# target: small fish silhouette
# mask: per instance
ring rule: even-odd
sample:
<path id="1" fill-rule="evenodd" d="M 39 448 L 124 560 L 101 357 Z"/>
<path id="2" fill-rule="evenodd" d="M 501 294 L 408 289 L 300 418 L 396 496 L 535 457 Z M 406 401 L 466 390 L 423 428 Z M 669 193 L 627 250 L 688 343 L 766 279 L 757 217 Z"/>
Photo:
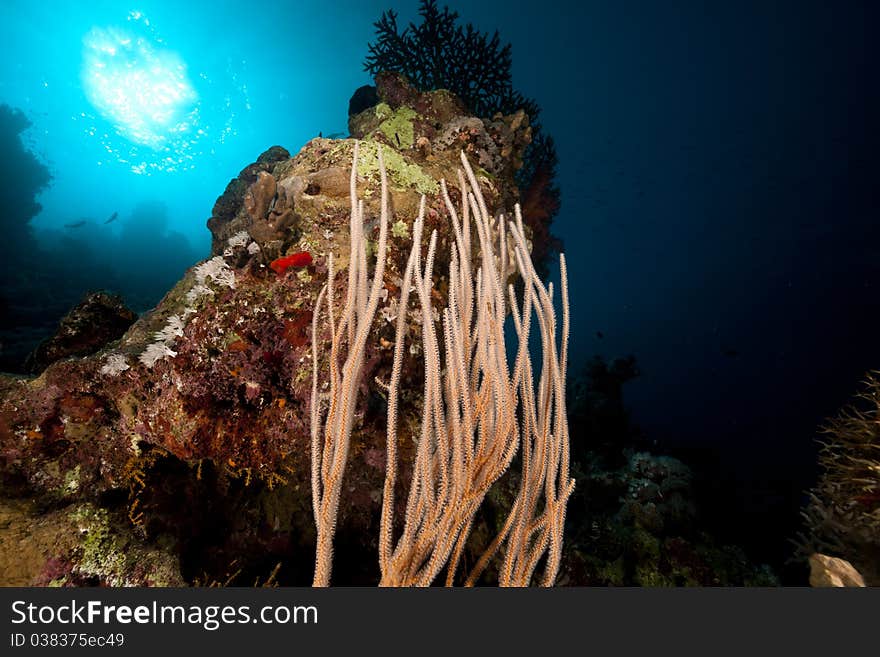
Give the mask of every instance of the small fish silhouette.
<path id="1" fill-rule="evenodd" d="M 84 226 L 86 223 L 85 219 L 80 221 L 68 224 L 64 224 L 65 229 L 66 228 L 78 228 Z"/>
<path id="2" fill-rule="evenodd" d="M 110 223 L 114 221 L 118 218 L 118 212 L 115 211 L 104 223 L 105 225 Z"/>

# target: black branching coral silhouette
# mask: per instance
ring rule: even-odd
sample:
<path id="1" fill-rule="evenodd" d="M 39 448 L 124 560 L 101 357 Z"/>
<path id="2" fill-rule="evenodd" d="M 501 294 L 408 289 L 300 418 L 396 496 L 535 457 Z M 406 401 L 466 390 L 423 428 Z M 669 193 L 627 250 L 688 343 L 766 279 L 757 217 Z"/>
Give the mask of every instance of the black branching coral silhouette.
<path id="1" fill-rule="evenodd" d="M 524 153 L 523 166 L 517 174 L 525 223 L 533 231 L 535 249 L 532 255 L 538 269 L 543 272 L 551 251 L 560 247 L 558 241 L 550 235 L 550 226 L 560 207 L 560 191 L 556 183 L 557 156 L 553 137 L 544 133 L 538 119 L 540 108 L 534 100 L 527 98 L 513 88 L 511 72 L 512 57 L 510 43 L 502 45 L 498 31 L 491 35 L 479 31 L 470 23 L 464 26 L 457 24 L 458 14 L 447 7 L 440 9 L 435 0 L 422 0 L 419 13 L 423 21 L 419 24 L 411 23 L 399 32 L 396 11 L 386 10 L 375 24 L 377 41 L 370 44 L 364 67 L 372 76 L 384 70 L 404 74 L 421 91 L 445 89 L 457 95 L 475 116 L 490 117 L 497 113 L 510 114 L 522 109 L 529 117 L 532 130 L 532 141 Z"/>
<path id="2" fill-rule="evenodd" d="M 385 11 L 375 24 L 377 36 L 376 42 L 369 45 L 369 53 L 365 61 L 365 69 L 374 75 L 381 71 L 393 71 L 405 75 L 411 83 L 423 91 L 443 88 L 455 93 L 476 116 L 490 116 L 513 103 L 531 116 L 538 107 L 531 101 L 527 101 L 514 91 L 511 84 L 511 44 L 501 45 L 497 30 L 491 37 L 478 31 L 470 24 L 463 27 L 456 24 L 458 14 L 445 6 L 441 12 L 434 0 L 423 0 L 419 13 L 424 21 L 418 25 L 413 23 L 398 33 L 397 14 L 392 10 Z"/>

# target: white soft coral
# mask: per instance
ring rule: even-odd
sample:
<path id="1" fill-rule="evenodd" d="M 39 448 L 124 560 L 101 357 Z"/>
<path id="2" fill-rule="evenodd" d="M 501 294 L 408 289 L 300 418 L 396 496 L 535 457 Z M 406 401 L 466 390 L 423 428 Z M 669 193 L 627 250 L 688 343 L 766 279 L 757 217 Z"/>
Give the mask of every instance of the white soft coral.
<path id="1" fill-rule="evenodd" d="M 205 285 L 206 281 L 209 279 L 216 284 L 230 288 L 235 288 L 235 273 L 230 269 L 223 256 L 216 256 L 196 267 L 195 272 L 198 285 Z"/>
<path id="2" fill-rule="evenodd" d="M 145 351 L 139 356 L 139 360 L 148 368 L 152 368 L 157 361 L 167 357 L 174 357 L 178 354 L 163 342 L 156 342 L 148 345 Z"/>

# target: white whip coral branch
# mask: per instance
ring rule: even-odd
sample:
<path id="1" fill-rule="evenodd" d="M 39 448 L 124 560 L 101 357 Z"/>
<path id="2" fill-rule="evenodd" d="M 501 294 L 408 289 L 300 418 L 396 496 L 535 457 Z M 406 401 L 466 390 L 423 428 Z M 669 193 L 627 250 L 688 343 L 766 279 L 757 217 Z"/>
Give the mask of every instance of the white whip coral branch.
<path id="1" fill-rule="evenodd" d="M 349 280 L 345 304 L 337 321 L 335 314 L 333 289 L 334 275 L 332 253 L 329 259 L 328 282 L 321 291 L 315 308 L 312 330 L 313 367 L 311 425 L 312 485 L 313 509 L 317 531 L 316 565 L 313 583 L 316 587 L 329 585 L 332 566 L 333 545 L 341 487 L 347 459 L 356 403 L 356 393 L 361 378 L 365 346 L 382 290 L 386 253 L 388 217 L 388 195 L 386 175 L 381 150 L 378 155 L 382 189 L 380 231 L 373 277 L 368 293 L 366 243 L 363 228 L 363 203 L 356 197 L 356 178 L 358 146 L 355 142 L 350 187 L 351 206 Z M 326 298 L 331 336 L 330 371 L 330 402 L 326 417 L 322 423 L 317 394 L 318 362 L 317 352 L 318 314 Z M 347 357 L 340 373 L 339 359 L 343 344 L 347 342 Z"/>
<path id="2" fill-rule="evenodd" d="M 446 567 L 446 584 L 453 584 L 476 513 L 492 485 L 505 473 L 519 449 L 523 460 L 519 493 L 501 530 L 464 582 L 472 586 L 496 553 L 505 551 L 499 579 L 501 585 L 528 586 L 541 559 L 547 556 L 540 583 L 552 586 L 559 568 L 566 504 L 575 483 L 569 476 L 569 440 L 565 404 L 565 384 L 569 317 L 565 259 L 561 257 L 563 314 L 561 342 L 558 346 L 552 287 L 544 287 L 531 261 L 518 206 L 515 220 L 506 227 L 502 216 L 494 226 L 472 169 L 462 153 L 462 162 L 471 188 L 459 174 L 462 203 L 461 220 L 452 203 L 444 181 L 440 187 L 456 233 L 450 256 L 448 301 L 442 313 L 442 334 L 438 334 L 432 314 L 433 264 L 438 235 L 433 231 L 424 264 L 421 259 L 424 201 L 414 228 L 414 242 L 404 277 L 396 333 L 394 361 L 388 392 L 387 461 L 380 534 L 380 565 L 383 585 L 426 586 Z M 415 288 L 421 308 L 425 376 L 421 431 L 408 495 L 403 531 L 394 544 L 392 523 L 397 465 L 397 404 L 410 284 Z M 542 358 L 537 391 L 528 348 L 533 311 L 540 331 Z M 508 365 L 504 325 L 509 310 L 512 314 L 519 344 L 512 371 Z M 522 303 L 518 305 L 512 285 L 507 285 L 512 260 L 524 283 Z M 471 251 L 471 215 L 478 235 L 480 255 L 475 275 Z"/>
<path id="3" fill-rule="evenodd" d="M 530 584 L 540 563 L 544 563 L 539 582 L 551 586 L 559 570 L 566 505 L 575 483 L 569 475 L 569 439 L 565 403 L 565 385 L 569 315 L 565 258 L 561 258 L 562 308 L 561 339 L 554 309 L 552 285 L 545 287 L 532 264 L 518 205 L 514 222 L 496 221 L 489 214 L 474 173 L 463 153 L 458 180 L 463 205 L 458 213 L 443 181 L 440 188 L 454 229 L 454 242 L 449 246 L 448 297 L 438 323 L 432 303 L 438 234 L 432 231 L 424 261 L 421 248 L 425 211 L 424 195 L 413 228 L 413 243 L 402 281 L 391 375 L 388 383 L 387 456 L 380 525 L 379 556 L 382 586 L 427 586 L 445 569 L 447 585 L 454 584 L 474 519 L 490 488 L 508 469 L 519 451 L 522 464 L 518 493 L 502 529 L 462 581 L 472 586 L 496 554 L 502 554 L 498 583 L 522 587 Z M 382 190 L 380 236 L 372 282 L 368 282 L 362 204 L 356 197 L 357 144 L 351 178 L 351 252 L 345 305 L 338 317 L 334 303 L 334 257 L 329 257 L 328 282 L 319 294 L 312 325 L 313 370 L 311 419 L 313 508 L 318 534 L 314 585 L 329 585 L 341 484 L 346 464 L 366 341 L 380 297 L 385 258 L 388 217 L 387 181 L 382 155 L 378 148 Z M 400 385 L 409 319 L 408 307 L 411 291 L 418 300 L 425 371 L 421 423 L 401 534 L 394 539 L 394 522 Z M 329 407 L 322 421 L 318 398 L 318 357 L 319 313 L 325 305 L 331 336 L 329 364 Z M 528 346 L 534 315 L 540 338 L 542 356 L 539 371 L 533 371 Z M 509 365 L 504 325 L 508 314 L 512 315 L 518 342 L 513 368 Z M 524 283 L 520 302 L 508 277 L 518 272 Z M 479 253 L 472 253 L 471 230 L 477 233 Z M 341 371 L 338 363 L 345 344 L 348 354 Z"/>

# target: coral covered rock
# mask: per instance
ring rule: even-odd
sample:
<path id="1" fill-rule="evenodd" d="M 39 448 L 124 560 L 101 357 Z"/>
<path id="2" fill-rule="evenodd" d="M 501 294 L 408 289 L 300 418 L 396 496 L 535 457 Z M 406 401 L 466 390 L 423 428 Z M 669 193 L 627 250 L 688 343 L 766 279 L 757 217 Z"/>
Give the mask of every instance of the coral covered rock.
<path id="1" fill-rule="evenodd" d="M 120 338 L 137 318 L 136 314 L 126 307 L 121 296 L 104 292 L 90 293 L 63 317 L 55 334 L 41 343 L 29 356 L 26 362 L 26 367 L 30 372 L 39 373 L 50 364 L 64 358 L 85 356 L 94 353 L 107 344 Z"/>
<path id="2" fill-rule="evenodd" d="M 38 378 L 0 376 L 0 493 L 38 499 L 44 508 L 57 509 L 83 504 L 143 542 L 144 550 L 162 550 L 181 558 L 180 571 L 187 582 L 254 581 L 278 571 L 281 583 L 308 583 L 314 558 L 309 445 L 313 310 L 333 253 L 336 271 L 334 297 L 345 299 L 349 257 L 350 175 L 354 141 L 316 138 L 292 158 L 282 147 L 272 147 L 231 181 L 215 205 L 208 224 L 213 236 L 212 257 L 190 269 L 153 310 L 143 315 L 119 339 L 91 355 L 52 362 Z M 384 391 L 378 383 L 389 378 L 396 317 L 401 276 L 411 245 L 409 232 L 423 193 L 426 197 L 425 230 L 437 230 L 440 242 L 449 241 L 451 225 L 438 189 L 442 177 L 456 206 L 461 203 L 457 174 L 461 150 L 469 154 L 491 213 L 509 209 L 503 201 L 515 197 L 515 160 L 529 136 L 523 116 L 499 117 L 491 124 L 468 122 L 456 100 L 446 93 L 420 94 L 395 80 L 379 86 L 382 103 L 357 117 L 361 156 L 357 162 L 356 193 L 365 203 L 367 247 L 376 240 L 380 149 L 388 172 L 393 220 L 380 307 L 366 346 L 360 396 L 340 516 L 336 550 L 351 556 L 336 571 L 338 583 L 375 582 L 375 518 L 382 492 L 385 436 Z M 418 425 L 422 371 L 417 351 L 407 354 L 400 413 L 403 426 Z M 99 581 L 114 584 L 138 582 L 117 570 Z M 412 441 L 400 446 L 402 462 L 412 453 Z M 324 329 L 318 331 L 319 350 L 330 342 Z M 277 266 L 277 259 L 293 254 L 309 255 L 285 260 L 292 266 Z M 412 331 L 418 335 L 420 316 L 412 312 Z M 448 270 L 438 258 L 434 271 Z"/>
<path id="3" fill-rule="evenodd" d="M 137 531 L 104 509 L 85 502 L 42 514 L 34 504 L 19 500 L 0 500 L 0 586 L 75 586 L 90 585 L 113 586 L 180 586 L 185 583 L 180 572 L 178 559 L 168 546 L 147 546 L 137 535 Z"/>
<path id="4" fill-rule="evenodd" d="M 507 116 L 496 114 L 490 119 L 481 119 L 470 115 L 457 97 L 444 89 L 424 93 L 418 92 L 401 74 L 384 72 L 376 75 L 377 104 L 349 118 L 349 127 L 352 137 L 362 137 L 379 132 L 388 142 L 403 150 L 417 149 L 425 160 L 430 161 L 439 153 L 455 153 L 457 148 L 463 148 L 486 172 L 499 177 L 512 177 L 522 165 L 522 156 L 531 139 L 531 131 L 528 118 L 522 110 Z"/>
<path id="5" fill-rule="evenodd" d="M 208 227 L 212 234 L 212 254 L 217 255 L 221 253 L 227 240 L 240 230 L 240 225 L 235 223 L 236 216 L 242 211 L 244 199 L 250 190 L 252 198 L 254 193 L 251 188 L 258 180 L 260 173 L 266 173 L 277 162 L 286 160 L 289 156 L 289 152 L 279 146 L 273 146 L 258 157 L 257 161 L 244 168 L 237 177 L 231 180 L 223 193 L 217 200 L 212 211 L 212 215 L 208 222 Z"/>

